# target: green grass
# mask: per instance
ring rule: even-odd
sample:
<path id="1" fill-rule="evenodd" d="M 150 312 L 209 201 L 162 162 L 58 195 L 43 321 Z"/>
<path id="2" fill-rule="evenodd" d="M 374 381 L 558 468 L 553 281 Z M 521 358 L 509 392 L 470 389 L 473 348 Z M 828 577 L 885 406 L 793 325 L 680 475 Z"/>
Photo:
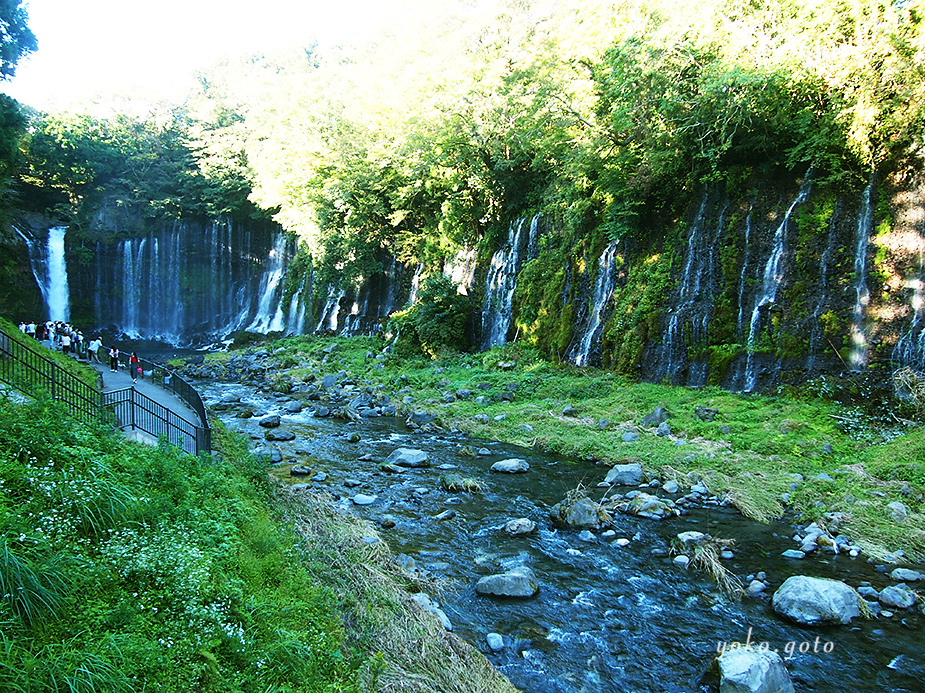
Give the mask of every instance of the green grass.
<path id="1" fill-rule="evenodd" d="M 214 456 L 191 457 L 164 443 L 156 449 L 130 442 L 104 428 L 72 421 L 60 405 L 41 399 L 22 405 L 0 398 L 0 690 L 28 693 L 61 690 L 114 693 L 135 690 L 226 692 L 248 691 L 327 692 L 401 689 L 399 681 L 414 680 L 414 690 L 514 690 L 479 654 L 444 632 L 434 618 L 417 625 L 406 579 L 394 568 L 384 544 L 371 548 L 361 538 L 375 532 L 367 524 L 333 511 L 327 498 L 296 497 L 270 479 L 265 466 L 249 454 L 249 440 L 214 425 Z M 423 658 L 414 639 L 427 635 L 430 659 Z"/>
<path id="2" fill-rule="evenodd" d="M 741 395 L 714 387 L 692 388 L 635 382 L 608 371 L 547 362 L 531 349 L 515 344 L 478 354 L 449 354 L 440 359 L 388 357 L 384 362 L 366 357 L 369 350 L 379 354 L 385 343 L 373 337 L 341 338 L 289 337 L 257 348 L 285 348 L 283 364 L 298 364 L 281 370 L 298 381 L 316 372 L 346 372 L 363 383 L 383 386 L 395 402 L 410 393 L 416 401 L 404 409 L 425 409 L 436 414 L 441 425 L 482 437 L 608 465 L 639 460 L 650 475 L 676 479 L 684 488 L 700 480 L 713 492 L 724 495 L 747 516 L 764 522 L 787 513 L 799 521 L 826 520 L 825 513 L 840 513 L 847 525 L 843 530 L 879 557 L 901 548 L 911 556 L 925 557 L 923 498 L 925 491 L 925 430 L 907 426 L 900 435 L 866 414 L 857 403 L 840 404 L 819 394 L 825 387 L 789 388 L 780 395 Z M 640 427 L 640 421 L 658 405 L 670 411 L 671 438 L 656 437 L 654 428 Z M 909 517 L 899 526 L 885 507 L 890 501 L 902 501 L 909 510 Z M 471 390 L 473 397 L 444 404 L 443 396 L 464 387 Z M 709 407 L 719 412 L 713 421 L 700 420 L 695 407 Z M 621 439 L 625 431 L 637 432 L 641 438 L 629 444 Z M 514 387 L 513 402 L 501 401 L 498 395 Z M 815 476 L 827 472 L 834 482 L 817 482 Z M 562 414 L 566 404 L 575 408 L 575 415 Z M 503 362 L 516 362 L 514 369 L 500 369 Z M 802 476 L 803 480 L 792 493 L 789 486 Z M 790 493 L 789 506 L 780 501 L 783 493 Z M 329 355 L 323 350 L 334 342 L 338 345 Z M 487 414 L 487 423 L 474 418 L 476 414 Z M 481 395 L 488 399 L 480 405 L 475 398 Z"/>

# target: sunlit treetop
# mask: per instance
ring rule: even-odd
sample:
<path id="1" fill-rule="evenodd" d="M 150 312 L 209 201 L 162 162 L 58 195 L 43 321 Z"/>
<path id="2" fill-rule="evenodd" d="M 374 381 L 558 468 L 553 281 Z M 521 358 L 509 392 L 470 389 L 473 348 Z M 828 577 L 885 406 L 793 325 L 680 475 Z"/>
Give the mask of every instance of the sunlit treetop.
<path id="1" fill-rule="evenodd" d="M 28 26 L 28 15 L 26 11 L 21 5 L 21 0 L 0 0 L 0 77 L 8 79 L 14 76 L 16 66 L 23 57 L 37 49 L 37 40 Z"/>

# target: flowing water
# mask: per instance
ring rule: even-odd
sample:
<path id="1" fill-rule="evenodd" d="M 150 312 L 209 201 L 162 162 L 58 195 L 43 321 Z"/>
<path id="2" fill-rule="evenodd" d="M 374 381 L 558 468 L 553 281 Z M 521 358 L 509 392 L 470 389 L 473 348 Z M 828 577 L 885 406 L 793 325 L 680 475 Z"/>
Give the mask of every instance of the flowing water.
<path id="1" fill-rule="evenodd" d="M 870 298 L 867 280 L 867 257 L 869 242 L 873 224 L 873 215 L 871 207 L 872 182 L 865 188 L 862 198 L 862 206 L 857 225 L 856 244 L 854 263 L 855 278 L 853 287 L 856 295 L 855 305 L 852 316 L 851 335 L 851 350 L 849 364 L 853 370 L 861 370 L 867 365 L 868 355 L 868 345 L 864 323 L 867 313 Z"/>
<path id="2" fill-rule="evenodd" d="M 619 242 L 614 242 L 605 247 L 598 261 L 598 269 L 591 301 L 591 309 L 586 323 L 583 327 L 582 336 L 573 352 L 570 356 L 570 360 L 578 366 L 588 366 L 592 346 L 600 341 L 599 336 L 603 321 L 606 305 L 613 293 L 615 285 L 615 278 L 614 265 Z"/>
<path id="3" fill-rule="evenodd" d="M 19 229 L 14 227 L 27 246 L 33 276 L 44 300 L 49 320 L 67 322 L 70 317 L 70 305 L 69 284 L 64 251 L 64 241 L 67 227 L 60 226 L 49 228 L 47 242 L 41 243 Z"/>
<path id="4" fill-rule="evenodd" d="M 395 554 L 406 554 L 449 587 L 437 595 L 457 634 L 478 648 L 520 689 L 533 693 L 696 691 L 716 690 L 705 672 L 722 642 L 766 642 L 785 656 L 788 648 L 793 651 L 787 663 L 797 690 L 830 693 L 881 691 L 920 691 L 925 669 L 921 657 L 923 616 L 899 613 L 892 619 L 857 620 L 849 626 L 810 629 L 785 622 L 773 615 L 766 599 L 747 598 L 738 603 L 721 598 L 710 581 L 652 552 L 666 550 L 677 533 L 693 529 L 737 541 L 727 566 L 740 576 L 765 570 L 773 590 L 793 573 L 840 578 L 853 586 L 866 579 L 879 589 L 893 582 L 860 557 L 817 555 L 801 562 L 780 558 L 781 551 L 795 547 L 788 524 L 763 525 L 744 520 L 736 511 L 719 505 L 695 510 L 683 517 L 658 522 L 619 514 L 614 520 L 616 536 L 631 540 L 623 549 L 598 534 L 584 542 L 577 531 L 553 527 L 549 521 L 549 508 L 582 483 L 596 500 L 605 492 L 595 485 L 605 476 L 606 468 L 512 446 L 460 436 L 411 433 L 401 420 L 385 418 L 354 422 L 315 418 L 310 413 L 285 414 L 280 399 L 266 398 L 247 386 L 205 382 L 199 386 L 208 403 L 233 393 L 258 412 L 281 414 L 284 426 L 299 437 L 290 443 L 277 443 L 284 461 L 275 471 L 286 480 L 290 463 L 298 461 L 327 476 L 310 486 L 333 493 L 342 507 L 376 523 L 389 517 L 395 528 L 378 530 Z M 542 586 L 538 597 L 526 600 L 503 600 L 475 594 L 477 578 L 521 563 L 531 566 Z M 427 450 L 433 467 L 391 475 L 379 470 L 377 464 L 399 446 Z M 442 465 L 482 484 L 480 492 L 451 494 L 441 489 Z M 511 456 L 527 459 L 531 471 L 517 476 L 490 473 L 491 463 Z M 528 517 L 540 526 L 535 536 L 511 538 L 501 530 L 508 519 Z M 257 441 L 264 437 L 255 420 L 241 420 L 227 413 L 225 424 L 245 430 Z M 505 647 L 495 654 L 486 645 L 487 633 L 502 634 Z M 358 493 L 378 496 L 373 505 L 359 507 L 349 500 Z M 488 449 L 489 455 L 474 458 L 463 446 Z M 440 522 L 434 517 L 446 510 L 455 510 L 455 518 Z M 352 432 L 360 433 L 361 443 L 347 442 Z"/>

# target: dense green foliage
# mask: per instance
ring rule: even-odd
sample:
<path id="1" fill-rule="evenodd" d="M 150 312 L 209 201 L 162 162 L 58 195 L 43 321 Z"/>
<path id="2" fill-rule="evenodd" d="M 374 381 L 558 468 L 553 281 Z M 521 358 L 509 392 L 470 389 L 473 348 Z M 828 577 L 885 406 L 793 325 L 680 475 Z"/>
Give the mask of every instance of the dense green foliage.
<path id="1" fill-rule="evenodd" d="M 260 465 L 253 462 L 241 441 L 219 434 L 220 456 L 196 459 L 165 444 L 155 450 L 122 442 L 107 431 L 77 424 L 50 402 L 15 405 L 0 399 L 0 481 L 3 491 L 0 507 L 0 618 L 3 622 L 0 687 L 7 691 L 129 691 L 141 684 L 167 691 L 293 690 L 297 691 L 351 689 L 360 664 L 346 643 L 333 592 L 318 584 L 302 566 L 291 531 L 279 524 L 269 509 L 269 492 Z"/>
<path id="2" fill-rule="evenodd" d="M 444 351 L 457 351 L 466 349 L 471 342 L 470 325 L 472 314 L 472 306 L 468 297 L 458 293 L 454 282 L 442 275 L 432 275 L 425 280 L 415 303 L 405 310 L 394 315 L 390 323 L 390 328 L 397 333 L 398 341 L 396 348 L 404 354 L 421 350 L 432 355 L 437 355 Z"/>

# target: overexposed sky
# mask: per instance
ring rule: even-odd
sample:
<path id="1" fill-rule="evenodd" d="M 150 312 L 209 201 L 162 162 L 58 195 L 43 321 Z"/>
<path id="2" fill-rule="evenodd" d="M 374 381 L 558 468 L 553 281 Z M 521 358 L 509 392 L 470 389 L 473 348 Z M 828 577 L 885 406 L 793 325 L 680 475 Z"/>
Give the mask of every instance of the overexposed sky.
<path id="1" fill-rule="evenodd" d="M 209 66 L 223 57 L 274 51 L 291 45 L 308 46 L 317 41 L 321 47 L 358 41 L 390 19 L 395 0 L 75 0 L 27 0 L 28 22 L 39 43 L 38 51 L 19 63 L 14 80 L 0 83 L 1 90 L 26 105 L 52 110 L 116 93 L 138 90 L 150 97 L 184 96 L 190 86 L 193 73 Z"/>

